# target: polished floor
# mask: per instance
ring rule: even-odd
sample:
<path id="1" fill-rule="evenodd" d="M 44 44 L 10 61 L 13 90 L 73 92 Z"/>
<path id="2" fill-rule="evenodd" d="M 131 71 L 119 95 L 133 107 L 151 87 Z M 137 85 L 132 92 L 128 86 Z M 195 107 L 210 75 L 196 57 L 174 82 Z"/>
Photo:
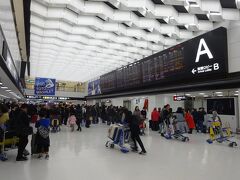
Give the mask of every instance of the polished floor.
<path id="1" fill-rule="evenodd" d="M 240 175 L 240 148 L 231 148 L 224 144 L 207 144 L 206 141 L 207 136 L 202 134 L 194 134 L 190 136 L 190 142 L 185 143 L 175 140 L 167 140 L 161 137 L 156 132 L 150 132 L 142 138 L 148 153 L 144 156 L 131 152 L 124 154 L 117 149 L 108 149 L 105 147 L 106 137 L 108 127 L 104 125 L 96 125 L 88 129 L 84 128 L 82 132 L 70 132 L 68 128 L 64 128 L 60 133 L 51 134 L 50 160 L 32 158 L 26 162 L 15 162 L 16 150 L 7 151 L 9 160 L 5 162 L 0 162 L 0 180 L 7 180 L 74 180 L 131 180 L 155 180 L 159 179 L 172 180 L 201 180 L 205 179 L 214 180 L 239 179 Z"/>

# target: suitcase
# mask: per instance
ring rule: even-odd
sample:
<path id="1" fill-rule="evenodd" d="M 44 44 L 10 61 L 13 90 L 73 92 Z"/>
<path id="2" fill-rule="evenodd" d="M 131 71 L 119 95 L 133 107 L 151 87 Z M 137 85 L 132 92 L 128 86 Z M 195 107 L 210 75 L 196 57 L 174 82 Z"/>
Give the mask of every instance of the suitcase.
<path id="1" fill-rule="evenodd" d="M 115 139 L 118 129 L 118 126 L 116 125 L 111 125 L 109 129 L 109 132 L 108 137 L 113 140 Z"/>
<path id="2" fill-rule="evenodd" d="M 151 130 L 153 126 L 152 125 L 152 120 L 149 120 L 149 127 Z"/>
<path id="3" fill-rule="evenodd" d="M 86 122 L 85 127 L 88 128 L 89 128 L 91 123 L 90 120 L 86 120 Z"/>
<path id="4" fill-rule="evenodd" d="M 36 138 L 37 134 L 32 134 L 31 147 L 31 155 L 39 153 L 37 151 L 37 147 Z"/>

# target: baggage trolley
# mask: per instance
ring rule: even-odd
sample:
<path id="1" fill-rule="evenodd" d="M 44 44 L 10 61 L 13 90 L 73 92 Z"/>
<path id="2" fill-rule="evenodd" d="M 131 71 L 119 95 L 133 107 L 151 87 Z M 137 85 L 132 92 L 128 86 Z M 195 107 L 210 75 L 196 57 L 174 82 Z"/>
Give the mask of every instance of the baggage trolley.
<path id="1" fill-rule="evenodd" d="M 107 147 L 114 148 L 115 146 L 116 145 L 120 147 L 121 152 L 125 153 L 129 152 L 129 150 L 126 146 L 127 143 L 129 143 L 130 133 L 130 129 L 127 127 L 120 124 L 116 125 L 117 124 L 112 124 L 114 125 L 111 125 L 108 131 L 108 138 L 111 139 L 107 141 L 105 145 Z"/>
<path id="2" fill-rule="evenodd" d="M 5 161 L 8 160 L 7 156 L 8 155 L 4 152 L 6 147 L 13 149 L 15 149 L 18 142 L 19 142 L 19 138 L 18 138 L 15 136 L 8 138 L 6 138 L 6 133 L 7 135 L 8 131 L 6 131 L 0 127 L 0 159 L 1 161 Z"/>
<path id="3" fill-rule="evenodd" d="M 210 138 L 208 139 L 207 140 L 208 143 L 211 144 L 215 141 L 219 143 L 228 142 L 229 142 L 229 147 L 236 147 L 237 145 L 238 144 L 234 141 L 230 139 L 234 137 L 232 134 L 231 129 L 229 125 L 224 128 L 222 128 L 222 123 L 218 121 L 213 121 L 215 122 L 210 122 L 209 134 Z"/>
<path id="4" fill-rule="evenodd" d="M 168 139 L 175 139 L 185 142 L 189 141 L 189 137 L 185 136 L 184 133 L 179 130 L 176 130 L 173 125 L 169 125 L 169 127 L 164 135 L 165 138 Z"/>

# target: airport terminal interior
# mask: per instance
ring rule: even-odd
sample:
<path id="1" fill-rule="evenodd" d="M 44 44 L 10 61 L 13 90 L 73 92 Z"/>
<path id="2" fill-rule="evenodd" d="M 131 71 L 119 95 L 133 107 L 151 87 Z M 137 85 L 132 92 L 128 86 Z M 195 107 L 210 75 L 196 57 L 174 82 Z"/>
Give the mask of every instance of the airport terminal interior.
<path id="1" fill-rule="evenodd" d="M 215 180 L 238 179 L 240 175 L 240 26 L 240 0 L 0 0 L 0 180 L 7 180 L 80 180 L 113 180 L 147 180 L 163 179 L 170 180 L 197 180 L 208 179 Z"/>

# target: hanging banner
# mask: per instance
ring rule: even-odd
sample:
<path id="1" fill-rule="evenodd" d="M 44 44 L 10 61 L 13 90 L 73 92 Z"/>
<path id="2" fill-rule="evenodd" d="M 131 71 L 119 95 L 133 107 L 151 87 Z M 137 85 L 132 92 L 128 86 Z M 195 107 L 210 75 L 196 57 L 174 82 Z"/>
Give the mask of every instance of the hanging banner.
<path id="1" fill-rule="evenodd" d="M 88 85 L 88 95 L 94 95 L 101 94 L 100 83 L 100 79 L 97 79 L 97 80 L 89 82 Z"/>
<path id="2" fill-rule="evenodd" d="M 34 94 L 37 95 L 55 95 L 55 89 L 56 79 L 44 78 L 37 78 L 35 79 Z"/>

